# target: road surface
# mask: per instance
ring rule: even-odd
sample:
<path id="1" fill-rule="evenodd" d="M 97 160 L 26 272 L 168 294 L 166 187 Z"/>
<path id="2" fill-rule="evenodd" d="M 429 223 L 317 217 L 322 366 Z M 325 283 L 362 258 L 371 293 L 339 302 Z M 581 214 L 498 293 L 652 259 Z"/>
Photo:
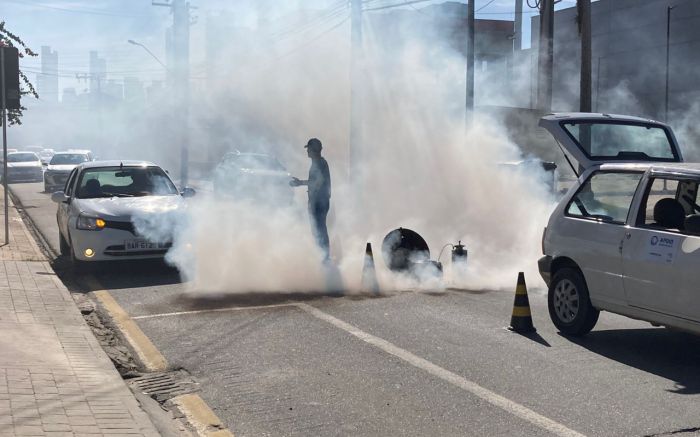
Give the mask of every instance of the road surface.
<path id="1" fill-rule="evenodd" d="M 99 269 L 89 278 L 62 273 L 74 291 L 91 292 L 98 288 L 108 290 L 162 353 L 173 368 L 186 368 L 201 385 L 201 395 L 236 436 L 340 435 L 375 436 L 397 435 L 476 436 L 568 435 L 623 436 L 700 435 L 700 338 L 603 312 L 594 332 L 579 340 L 559 335 L 548 318 L 545 294 L 531 292 L 530 300 L 537 333 L 527 337 L 507 331 L 514 293 L 500 291 L 394 292 L 378 297 L 331 297 L 308 294 L 206 294 L 181 283 L 178 273 L 160 263 L 122 263 Z M 16 184 L 11 188 L 48 242 L 58 245 L 54 206 L 39 184 Z"/>

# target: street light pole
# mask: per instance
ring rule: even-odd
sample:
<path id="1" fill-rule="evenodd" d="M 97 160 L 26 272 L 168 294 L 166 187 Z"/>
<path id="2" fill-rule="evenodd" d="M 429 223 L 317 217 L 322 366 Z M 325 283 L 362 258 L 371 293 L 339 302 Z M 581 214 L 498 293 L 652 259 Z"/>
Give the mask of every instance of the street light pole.
<path id="1" fill-rule="evenodd" d="M 152 57 L 162 66 L 167 70 L 168 68 L 153 52 L 144 45 L 143 44 L 136 41 L 130 39 L 130 40 L 126 41 L 130 44 L 138 46 L 142 48 Z"/>
<path id="2" fill-rule="evenodd" d="M 664 120 L 668 123 L 669 101 L 669 75 L 670 53 L 670 34 L 671 12 L 675 6 L 667 6 L 667 16 L 666 49 L 666 63 L 665 86 L 665 115 Z"/>

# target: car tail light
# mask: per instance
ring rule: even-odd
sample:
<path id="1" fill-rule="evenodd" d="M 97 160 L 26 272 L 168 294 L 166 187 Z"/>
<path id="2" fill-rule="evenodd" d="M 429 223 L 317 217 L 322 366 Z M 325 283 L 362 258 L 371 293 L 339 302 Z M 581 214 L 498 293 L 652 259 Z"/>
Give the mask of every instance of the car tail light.
<path id="1" fill-rule="evenodd" d="M 545 255 L 545 240 L 547 229 L 547 227 L 544 227 L 542 235 L 541 246 L 542 250 L 542 254 Z"/>

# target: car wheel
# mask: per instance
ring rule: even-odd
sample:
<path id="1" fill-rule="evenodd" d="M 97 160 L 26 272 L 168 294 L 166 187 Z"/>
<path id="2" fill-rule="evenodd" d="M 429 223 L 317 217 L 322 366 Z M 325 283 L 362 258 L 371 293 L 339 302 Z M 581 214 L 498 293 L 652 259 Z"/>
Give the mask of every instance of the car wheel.
<path id="1" fill-rule="evenodd" d="M 60 254 L 63 256 L 67 256 L 71 255 L 71 249 L 69 245 L 61 233 L 59 231 L 59 244 Z"/>
<path id="2" fill-rule="evenodd" d="M 548 306 L 551 320 L 558 329 L 564 334 L 575 336 L 585 335 L 593 329 L 599 317 L 599 311 L 591 305 L 587 286 L 581 273 L 577 270 L 570 268 L 562 268 L 555 273 L 550 285 L 548 295 Z"/>

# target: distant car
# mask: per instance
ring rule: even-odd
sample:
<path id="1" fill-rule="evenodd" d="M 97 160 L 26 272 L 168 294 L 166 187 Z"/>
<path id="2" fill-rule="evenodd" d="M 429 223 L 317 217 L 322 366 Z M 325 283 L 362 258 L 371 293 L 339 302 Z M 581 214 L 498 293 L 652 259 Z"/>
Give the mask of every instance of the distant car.
<path id="1" fill-rule="evenodd" d="M 172 234 L 157 241 L 152 241 L 137 232 L 132 219 L 139 214 L 146 216 L 173 212 L 184 206 L 183 197 L 194 196 L 194 190 L 187 188 L 180 193 L 165 171 L 156 165 L 147 162 L 133 161 L 100 161 L 82 163 L 71 171 L 64 191 L 55 192 L 51 199 L 58 203 L 57 216 L 61 254 L 70 257 L 75 267 L 80 268 L 87 262 L 130 259 L 162 258 L 172 245 Z M 159 230 L 163 234 L 169 235 L 167 231 Z"/>
<path id="2" fill-rule="evenodd" d="M 40 146 L 26 146 L 28 147 L 23 147 L 21 151 L 32 152 L 37 154 L 38 155 L 43 149 L 44 151 L 44 147 Z"/>
<path id="3" fill-rule="evenodd" d="M 7 154 L 8 179 L 8 183 L 17 182 L 36 182 L 42 180 L 43 172 L 43 168 L 39 158 L 34 152 L 15 152 Z"/>
<path id="4" fill-rule="evenodd" d="M 52 149 L 44 149 L 38 153 L 39 156 L 43 164 L 47 166 L 51 159 L 55 154 L 55 151 Z"/>
<path id="5" fill-rule="evenodd" d="M 560 331 L 569 335 L 584 335 L 595 326 L 600 311 L 605 310 L 648 322 L 700 334 L 700 300 L 698 294 L 700 255 L 700 163 L 685 163 L 673 131 L 664 123 L 635 117 L 601 114 L 562 113 L 544 116 L 539 123 L 553 135 L 566 154 L 578 179 L 551 215 L 542 239 L 543 256 L 539 261 L 540 273 L 549 287 L 548 301 L 550 317 Z"/>
<path id="6" fill-rule="evenodd" d="M 214 192 L 219 195 L 227 196 L 238 199 L 266 202 L 273 202 L 277 204 L 290 204 L 293 198 L 293 191 L 289 184 L 291 176 L 284 166 L 274 157 L 266 154 L 233 152 L 226 154 L 214 170 L 213 185 Z"/>
<path id="7" fill-rule="evenodd" d="M 44 175 L 44 188 L 45 192 L 53 192 L 63 188 L 71 171 L 78 165 L 85 162 L 89 162 L 94 160 L 91 152 L 84 151 L 78 152 L 59 152 L 54 155 L 49 162 Z"/>
<path id="8" fill-rule="evenodd" d="M 14 148 L 8 148 L 7 151 L 8 155 L 9 153 L 13 153 L 18 152 L 18 149 Z"/>

